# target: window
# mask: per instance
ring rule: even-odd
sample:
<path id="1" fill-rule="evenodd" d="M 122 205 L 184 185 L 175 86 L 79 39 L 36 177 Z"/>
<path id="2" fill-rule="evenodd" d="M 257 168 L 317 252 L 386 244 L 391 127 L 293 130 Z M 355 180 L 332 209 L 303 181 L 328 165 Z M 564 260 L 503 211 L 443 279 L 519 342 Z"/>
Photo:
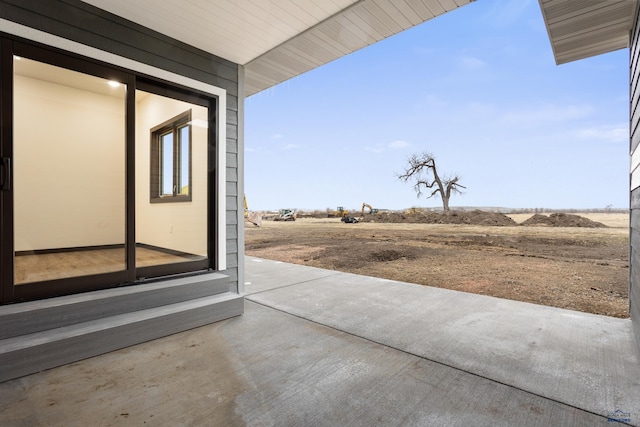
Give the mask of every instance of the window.
<path id="1" fill-rule="evenodd" d="M 151 129 L 151 177 L 150 181 L 151 185 L 150 199 L 151 203 L 191 201 L 192 188 L 191 187 L 191 109 Z"/>

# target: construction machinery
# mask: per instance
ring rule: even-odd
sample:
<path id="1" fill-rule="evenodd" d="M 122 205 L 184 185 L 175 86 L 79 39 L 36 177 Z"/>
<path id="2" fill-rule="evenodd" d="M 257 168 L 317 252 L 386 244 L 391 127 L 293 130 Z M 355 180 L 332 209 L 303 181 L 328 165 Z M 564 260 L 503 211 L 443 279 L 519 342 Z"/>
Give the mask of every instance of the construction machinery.
<path id="1" fill-rule="evenodd" d="M 289 209 L 280 209 L 279 212 L 278 216 L 274 218 L 274 221 L 295 221 L 297 216 L 297 212 L 295 210 Z"/>
<path id="2" fill-rule="evenodd" d="M 245 221 L 247 221 L 253 224 L 258 227 L 262 224 L 261 223 L 262 218 L 260 214 L 256 212 L 249 212 L 247 200 L 246 195 L 244 195 L 244 215 Z"/>
<path id="3" fill-rule="evenodd" d="M 338 206 L 336 210 L 333 212 L 333 216 L 335 217 L 342 218 L 346 216 L 348 216 L 349 212 L 344 207 L 340 206 Z"/>
<path id="4" fill-rule="evenodd" d="M 366 203 L 362 203 L 361 219 L 362 218 L 364 218 L 365 213 L 365 209 L 369 209 L 369 214 L 374 214 L 378 213 L 378 209 L 374 208 L 370 205 Z"/>
<path id="5" fill-rule="evenodd" d="M 342 222 L 347 223 L 357 223 L 360 221 L 356 218 L 348 215 L 346 215 L 341 218 L 341 220 Z"/>

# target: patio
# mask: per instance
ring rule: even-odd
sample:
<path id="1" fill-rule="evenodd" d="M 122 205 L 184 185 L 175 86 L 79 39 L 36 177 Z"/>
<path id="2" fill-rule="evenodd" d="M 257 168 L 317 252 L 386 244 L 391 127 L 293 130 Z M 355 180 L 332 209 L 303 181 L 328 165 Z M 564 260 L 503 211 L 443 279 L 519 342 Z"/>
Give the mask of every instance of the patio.
<path id="1" fill-rule="evenodd" d="M 640 355 L 631 330 L 631 321 L 500 299 L 247 257 L 245 315 L 0 384 L 0 426 L 168 425 L 333 426 L 408 425 L 610 425 L 611 420 L 640 426 Z"/>

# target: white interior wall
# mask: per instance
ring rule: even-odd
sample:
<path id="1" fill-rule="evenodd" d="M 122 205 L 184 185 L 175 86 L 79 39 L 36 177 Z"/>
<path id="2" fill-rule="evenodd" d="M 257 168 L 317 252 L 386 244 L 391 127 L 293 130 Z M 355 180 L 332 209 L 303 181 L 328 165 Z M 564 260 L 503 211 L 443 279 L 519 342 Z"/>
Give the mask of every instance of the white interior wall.
<path id="1" fill-rule="evenodd" d="M 203 256 L 207 256 L 207 133 L 207 108 L 164 97 L 139 91 L 136 98 L 136 242 Z M 150 129 L 190 109 L 192 110 L 192 184 L 190 191 L 193 199 L 189 202 L 165 203 L 150 203 Z"/>
<path id="2" fill-rule="evenodd" d="M 121 97 L 108 96 L 16 75 L 14 94 L 14 180 L 15 250 L 19 251 L 117 244 L 123 244 L 125 240 L 125 113 L 124 88 L 120 88 Z"/>

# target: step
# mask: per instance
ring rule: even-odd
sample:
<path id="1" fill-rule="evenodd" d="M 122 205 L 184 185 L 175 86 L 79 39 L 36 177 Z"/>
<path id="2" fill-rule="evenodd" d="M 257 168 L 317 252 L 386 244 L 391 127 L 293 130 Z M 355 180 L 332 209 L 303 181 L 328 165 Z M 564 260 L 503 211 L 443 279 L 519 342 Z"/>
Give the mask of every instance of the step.
<path id="1" fill-rule="evenodd" d="M 0 340 L 90 321 L 98 319 L 190 300 L 223 293 L 229 291 L 229 277 L 223 274 L 215 272 L 200 275 L 83 293 L 35 301 L 0 306 Z"/>
<path id="2" fill-rule="evenodd" d="M 236 316 L 244 313 L 244 299 L 240 294 L 230 292 L 201 298 L 93 320 L 27 335 L 0 340 L 0 382 L 16 378 L 151 340 L 166 336 Z"/>

